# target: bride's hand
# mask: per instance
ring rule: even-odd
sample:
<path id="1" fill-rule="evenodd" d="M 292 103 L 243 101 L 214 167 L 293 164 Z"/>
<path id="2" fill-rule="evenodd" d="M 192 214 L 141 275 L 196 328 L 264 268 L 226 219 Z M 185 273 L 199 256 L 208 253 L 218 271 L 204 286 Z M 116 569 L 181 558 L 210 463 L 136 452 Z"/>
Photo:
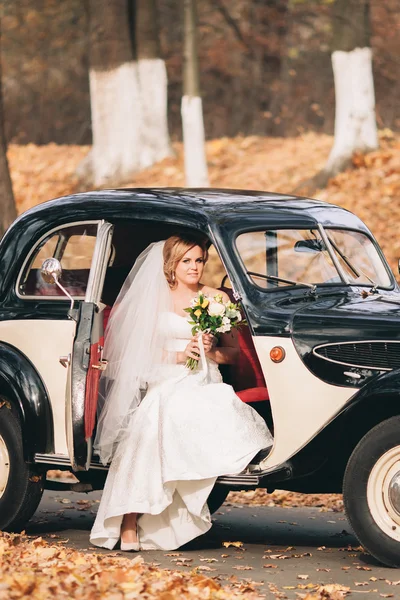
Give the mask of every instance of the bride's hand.
<path id="1" fill-rule="evenodd" d="M 206 354 L 212 350 L 216 344 L 217 340 L 216 336 L 210 333 L 204 333 L 202 337 L 204 350 Z"/>
<path id="2" fill-rule="evenodd" d="M 184 351 L 184 355 L 188 358 L 192 358 L 196 360 L 199 360 L 200 356 L 200 351 L 197 339 L 197 337 L 193 337 L 189 343 L 187 345 Z"/>

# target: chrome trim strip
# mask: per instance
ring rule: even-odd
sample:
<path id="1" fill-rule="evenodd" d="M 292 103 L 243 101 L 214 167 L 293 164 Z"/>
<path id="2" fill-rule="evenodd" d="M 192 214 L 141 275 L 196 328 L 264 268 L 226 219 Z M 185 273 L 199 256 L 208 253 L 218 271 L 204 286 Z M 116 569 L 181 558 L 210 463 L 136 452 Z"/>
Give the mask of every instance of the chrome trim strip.
<path id="1" fill-rule="evenodd" d="M 66 301 L 66 298 L 61 296 L 52 296 L 30 295 L 24 295 L 20 294 L 19 289 L 20 282 L 25 268 L 37 248 L 44 239 L 56 231 L 64 229 L 72 226 L 90 224 L 96 224 L 98 225 L 103 221 L 99 220 L 90 220 L 86 221 L 80 221 L 68 223 L 52 228 L 42 235 L 28 254 L 21 268 L 17 278 L 15 291 L 18 298 L 25 300 L 32 300 L 41 299 L 59 301 Z M 84 296 L 73 296 L 73 300 L 84 300 Z"/>
<path id="2" fill-rule="evenodd" d="M 85 302 L 97 303 L 99 301 L 100 289 L 101 288 L 105 277 L 108 261 L 108 256 L 107 255 L 110 251 L 113 229 L 113 225 L 103 220 L 98 227 L 97 237 L 93 255 L 85 297 Z"/>
<path id="3" fill-rule="evenodd" d="M 70 459 L 68 455 L 52 454 L 46 454 L 36 453 L 34 456 L 34 462 L 40 464 L 67 466 L 71 467 L 72 471 L 71 463 Z M 90 464 L 90 469 L 95 470 L 108 470 L 110 466 L 103 466 L 100 462 L 96 461 L 92 461 Z"/>
<path id="4" fill-rule="evenodd" d="M 391 344 L 400 344 L 400 341 L 394 340 L 365 340 L 361 341 L 356 341 L 338 342 L 323 344 L 317 346 L 313 348 L 312 353 L 319 358 L 335 364 L 341 364 L 339 365 L 354 367 L 380 371 L 392 371 L 394 368 L 376 367 L 368 366 L 341 361 L 332 359 L 322 356 L 316 352 L 318 349 L 333 346 L 343 345 L 366 344 L 380 343 Z"/>
<path id="5" fill-rule="evenodd" d="M 240 475 L 222 476 L 217 478 L 217 483 L 219 484 L 237 486 L 235 485 L 257 486 L 260 481 L 260 476 L 242 474 L 244 475 Z"/>

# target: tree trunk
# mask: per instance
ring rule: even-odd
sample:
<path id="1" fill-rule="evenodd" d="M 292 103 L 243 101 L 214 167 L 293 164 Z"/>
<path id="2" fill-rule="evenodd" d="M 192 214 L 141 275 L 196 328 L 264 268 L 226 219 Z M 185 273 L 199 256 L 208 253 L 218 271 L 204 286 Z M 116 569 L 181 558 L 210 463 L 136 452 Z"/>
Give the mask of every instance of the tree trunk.
<path id="1" fill-rule="evenodd" d="M 332 61 L 334 76 L 336 103 L 335 126 L 335 135 L 334 144 L 324 171 L 327 178 L 335 175 L 348 165 L 354 152 L 366 152 L 378 148 L 378 140 L 375 113 L 375 106 L 374 85 L 372 67 L 372 53 L 370 45 L 370 11 L 369 0 L 336 0 L 334 10 L 333 46 Z"/>
<path id="2" fill-rule="evenodd" d="M 140 148 L 140 128 L 142 119 L 137 62 L 134 59 L 129 24 L 127 0 L 89 0 L 90 20 L 90 70 L 89 74 L 91 106 L 93 143 L 92 150 L 86 162 L 82 166 L 79 174 L 96 186 L 117 185 L 130 179 L 142 166 Z"/>
<path id="3" fill-rule="evenodd" d="M 186 185 L 193 187 L 209 186 L 205 147 L 205 139 L 203 118 L 202 101 L 200 94 L 198 53 L 197 52 L 197 25 L 196 0 L 183 0 L 184 18 L 184 85 L 181 109 L 183 133 Z"/>
<path id="4" fill-rule="evenodd" d="M 165 61 L 161 58 L 156 0 L 136 0 L 135 38 L 136 42 L 142 113 L 140 155 L 141 166 L 149 166 L 160 160 L 172 154 L 168 129 L 167 106 L 167 88 L 168 82 Z"/>
<path id="5" fill-rule="evenodd" d="M 2 237 L 9 225 L 14 221 L 17 216 L 8 164 L 6 150 L 7 150 L 4 131 L 4 116 L 2 96 L 1 77 L 1 60 L 0 63 L 0 206 L 1 210 L 0 215 L 0 237 Z M 1 52 L 1 15 L 0 17 L 0 54 Z"/>

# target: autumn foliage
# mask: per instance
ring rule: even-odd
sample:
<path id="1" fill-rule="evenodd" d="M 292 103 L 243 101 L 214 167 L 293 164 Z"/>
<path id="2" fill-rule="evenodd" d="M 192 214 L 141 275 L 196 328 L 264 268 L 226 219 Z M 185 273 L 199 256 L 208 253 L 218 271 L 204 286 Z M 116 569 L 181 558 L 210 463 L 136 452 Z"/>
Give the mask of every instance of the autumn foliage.
<path id="1" fill-rule="evenodd" d="M 211 186 L 226 188 L 258 189 L 286 193 L 296 192 L 302 182 L 310 179 L 325 165 L 333 140 L 331 136 L 312 133 L 308 133 L 297 137 L 284 139 L 253 136 L 215 139 L 207 143 L 207 156 Z M 326 189 L 316 192 L 313 196 L 344 207 L 356 213 L 370 228 L 380 243 L 393 270 L 397 269 L 397 259 L 400 255 L 400 239 L 398 235 L 397 222 L 400 212 L 397 202 L 400 195 L 400 137 L 385 129 L 380 134 L 381 149 L 366 155 L 353 156 L 353 167 L 330 181 Z M 26 146 L 10 145 L 8 155 L 18 212 L 22 212 L 35 204 L 76 191 L 83 191 L 74 177 L 76 167 L 88 151 L 90 147 L 54 145 L 38 146 L 31 144 Z M 177 142 L 174 146 L 176 156 L 164 160 L 153 167 L 139 173 L 132 181 L 126 182 L 126 187 L 171 186 L 184 186 L 183 153 L 182 145 Z"/>
<path id="2" fill-rule="evenodd" d="M 259 598 L 258 594 L 247 589 L 244 584 L 238 582 L 237 589 L 222 588 L 218 582 L 194 570 L 189 573 L 163 569 L 145 563 L 142 556 L 138 554 L 134 559 L 122 558 L 117 553 L 103 554 L 86 554 L 55 544 L 49 544 L 41 538 L 30 539 L 25 536 L 0 533 L 0 600 L 18 600 L 29 597 L 33 600 L 62 599 L 70 598 L 90 600 L 126 600 L 138 598 L 165 600 L 195 599 L 232 600 L 243 598 L 250 600 Z"/>

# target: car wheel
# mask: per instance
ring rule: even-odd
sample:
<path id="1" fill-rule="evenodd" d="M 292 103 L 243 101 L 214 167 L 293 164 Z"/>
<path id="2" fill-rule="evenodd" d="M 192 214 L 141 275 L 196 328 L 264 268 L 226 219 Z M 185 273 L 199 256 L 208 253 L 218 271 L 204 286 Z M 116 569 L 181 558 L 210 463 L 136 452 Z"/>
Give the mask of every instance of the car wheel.
<path id="1" fill-rule="evenodd" d="M 373 556 L 385 565 L 393 567 L 400 567 L 400 416 L 394 416 L 377 425 L 366 434 L 357 445 L 350 458 L 344 476 L 343 489 L 345 510 L 355 533 L 364 548 Z"/>
<path id="2" fill-rule="evenodd" d="M 0 398 L 0 441 L 0 530 L 11 531 L 21 531 L 35 512 L 43 493 L 42 475 L 35 472 L 25 461 L 23 456 L 22 435 L 19 420 L 13 413 L 8 402 Z"/>
<path id="3" fill-rule="evenodd" d="M 215 485 L 210 494 L 207 502 L 211 515 L 218 510 L 224 502 L 230 490 L 225 486 Z"/>

